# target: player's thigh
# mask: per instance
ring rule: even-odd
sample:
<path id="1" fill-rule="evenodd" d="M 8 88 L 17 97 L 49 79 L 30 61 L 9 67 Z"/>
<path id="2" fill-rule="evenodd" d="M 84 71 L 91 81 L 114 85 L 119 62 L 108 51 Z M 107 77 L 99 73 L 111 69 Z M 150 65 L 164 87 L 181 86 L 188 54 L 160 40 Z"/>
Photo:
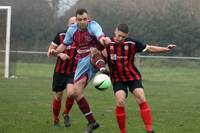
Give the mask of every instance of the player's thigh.
<path id="1" fill-rule="evenodd" d="M 66 86 L 67 96 L 71 97 L 74 93 L 74 86 L 73 79 L 74 75 L 73 74 L 71 75 L 66 75 L 67 79 L 66 80 Z"/>
<path id="2" fill-rule="evenodd" d="M 133 92 L 133 94 L 135 97 L 136 102 L 139 104 L 140 104 L 146 101 L 146 98 L 144 93 L 144 89 L 142 88 L 136 88 Z"/>
<path id="3" fill-rule="evenodd" d="M 86 84 L 87 80 L 87 76 L 83 76 L 82 78 L 74 83 L 74 95 L 79 98 L 82 97 Z"/>
<path id="4" fill-rule="evenodd" d="M 123 106 L 125 104 L 125 100 L 128 95 L 128 92 L 126 84 L 125 84 L 122 82 L 116 82 L 118 83 L 114 83 L 113 86 L 113 90 L 115 94 L 116 100 L 116 105 L 119 106 Z"/>
<path id="5" fill-rule="evenodd" d="M 140 104 L 144 102 L 145 100 L 146 102 L 146 98 L 144 93 L 144 89 L 142 88 L 137 88 L 135 89 L 134 89 L 133 93 L 135 97 L 137 103 Z"/>
<path id="6" fill-rule="evenodd" d="M 120 90 L 115 93 L 116 101 L 116 105 L 119 106 L 124 106 L 125 105 L 126 93 L 122 90 Z"/>
<path id="7" fill-rule="evenodd" d="M 137 103 L 139 104 L 145 101 L 146 101 L 145 94 L 144 93 L 144 89 L 142 83 L 142 81 L 139 81 L 135 80 L 137 81 L 132 81 L 128 83 L 129 89 L 129 90 L 135 97 Z"/>

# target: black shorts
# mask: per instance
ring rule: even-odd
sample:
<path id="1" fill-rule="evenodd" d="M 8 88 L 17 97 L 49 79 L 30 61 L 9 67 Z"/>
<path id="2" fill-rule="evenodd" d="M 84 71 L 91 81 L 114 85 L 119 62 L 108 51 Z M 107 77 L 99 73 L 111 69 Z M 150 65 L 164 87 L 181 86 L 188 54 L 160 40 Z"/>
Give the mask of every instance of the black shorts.
<path id="1" fill-rule="evenodd" d="M 135 80 L 133 81 L 129 81 L 125 82 L 123 81 L 119 81 L 113 84 L 113 90 L 115 94 L 118 90 L 124 90 L 126 94 L 126 98 L 128 95 L 128 88 L 131 93 L 132 93 L 134 89 L 139 88 L 143 88 L 142 81 L 140 80 Z"/>
<path id="2" fill-rule="evenodd" d="M 73 80 L 74 76 L 73 74 L 71 75 L 66 75 L 62 73 L 54 73 L 52 87 L 52 91 L 56 92 L 63 91 L 66 87 L 67 84 L 73 84 Z"/>

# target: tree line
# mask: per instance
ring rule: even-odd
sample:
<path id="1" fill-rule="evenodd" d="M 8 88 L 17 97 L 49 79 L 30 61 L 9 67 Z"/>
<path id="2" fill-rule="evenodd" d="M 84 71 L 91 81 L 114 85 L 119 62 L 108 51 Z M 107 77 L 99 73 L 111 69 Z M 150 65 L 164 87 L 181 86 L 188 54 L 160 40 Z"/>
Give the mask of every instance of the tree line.
<path id="1" fill-rule="evenodd" d="M 168 43 L 177 43 L 177 49 L 169 54 L 180 56 L 200 56 L 200 48 L 199 44 L 200 40 L 199 36 L 200 34 L 200 18 L 199 10 L 200 2 L 197 0 L 193 0 L 192 3 L 185 0 L 150 0 L 146 1 L 136 0 L 126 0 L 122 2 L 121 0 L 89 0 L 79 1 L 60 17 L 56 16 L 55 12 L 58 7 L 54 9 L 55 4 L 60 2 L 58 1 L 53 5 L 48 2 L 54 2 L 54 0 L 33 0 L 1 0 L 0 5 L 8 5 L 12 6 L 12 17 L 11 48 L 15 50 L 29 50 L 46 51 L 55 34 L 60 31 L 66 28 L 66 24 L 67 18 L 74 15 L 76 9 L 82 7 L 88 9 L 92 19 L 93 18 L 101 24 L 106 34 L 112 37 L 115 26 L 120 23 L 127 23 L 130 27 L 130 35 L 145 43 L 158 43 L 165 46 Z M 5 27 L 0 29 L 1 33 L 4 29 Z M 1 17 L 2 22 L 5 17 Z"/>

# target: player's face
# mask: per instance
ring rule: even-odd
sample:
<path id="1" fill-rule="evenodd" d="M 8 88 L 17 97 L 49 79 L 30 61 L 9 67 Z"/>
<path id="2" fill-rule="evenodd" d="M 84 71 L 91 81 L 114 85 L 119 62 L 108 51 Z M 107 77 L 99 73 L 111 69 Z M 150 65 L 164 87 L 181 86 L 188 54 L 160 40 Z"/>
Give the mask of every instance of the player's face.
<path id="1" fill-rule="evenodd" d="M 115 33 L 116 41 L 120 43 L 123 43 L 128 36 L 128 34 L 118 30 L 116 30 Z"/>
<path id="2" fill-rule="evenodd" d="M 80 29 L 85 29 L 87 25 L 88 21 L 88 14 L 87 13 L 83 13 L 82 15 L 77 14 L 76 19 L 76 21 Z"/>

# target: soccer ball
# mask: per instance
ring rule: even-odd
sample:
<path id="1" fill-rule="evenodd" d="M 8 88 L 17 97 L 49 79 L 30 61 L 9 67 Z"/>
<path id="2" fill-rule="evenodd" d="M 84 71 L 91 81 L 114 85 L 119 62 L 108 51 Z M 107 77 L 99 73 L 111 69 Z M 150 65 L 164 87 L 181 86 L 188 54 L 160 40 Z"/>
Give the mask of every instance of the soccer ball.
<path id="1" fill-rule="evenodd" d="M 111 85 L 111 81 L 109 76 L 105 74 L 98 74 L 94 77 L 93 84 L 94 85 L 96 89 L 103 91 L 103 90 L 107 90 Z"/>

